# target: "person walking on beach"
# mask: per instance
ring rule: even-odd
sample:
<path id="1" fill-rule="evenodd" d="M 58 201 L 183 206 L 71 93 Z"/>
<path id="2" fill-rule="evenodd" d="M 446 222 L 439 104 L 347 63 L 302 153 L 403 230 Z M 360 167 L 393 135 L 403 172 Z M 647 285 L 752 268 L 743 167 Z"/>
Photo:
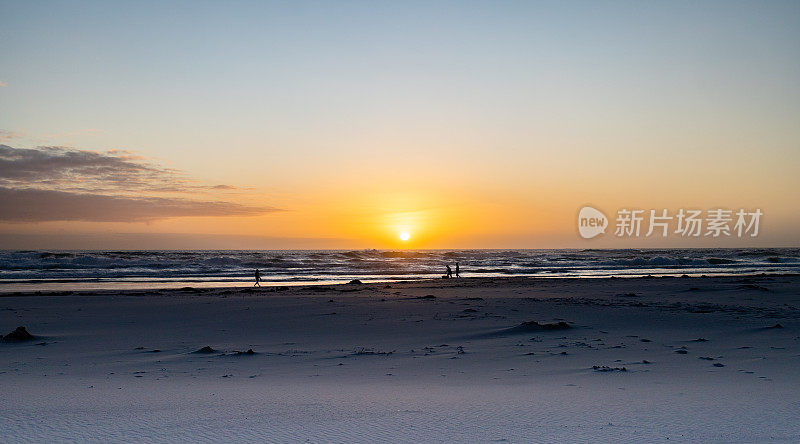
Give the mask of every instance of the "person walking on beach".
<path id="1" fill-rule="evenodd" d="M 448 265 L 446 265 L 446 277 L 448 278 L 452 278 L 452 270 L 451 268 L 448 263 Z"/>
<path id="2" fill-rule="evenodd" d="M 458 278 L 460 277 L 460 269 L 458 261 L 456 264 L 455 271 L 455 277 Z"/>
<path id="3" fill-rule="evenodd" d="M 260 273 L 259 269 L 256 269 L 255 272 L 255 282 L 254 287 L 260 287 L 261 274 Z"/>

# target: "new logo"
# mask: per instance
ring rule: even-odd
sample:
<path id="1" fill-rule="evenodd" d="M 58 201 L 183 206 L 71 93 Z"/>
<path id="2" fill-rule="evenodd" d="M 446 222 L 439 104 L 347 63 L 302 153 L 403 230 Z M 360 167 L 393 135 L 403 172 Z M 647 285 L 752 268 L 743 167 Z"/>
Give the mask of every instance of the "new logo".
<path id="1" fill-rule="evenodd" d="M 608 225 L 608 218 L 600 211 L 592 207 L 586 206 L 581 208 L 578 215 L 578 227 L 579 233 L 583 238 L 588 239 L 592 238 L 604 233 Z"/>

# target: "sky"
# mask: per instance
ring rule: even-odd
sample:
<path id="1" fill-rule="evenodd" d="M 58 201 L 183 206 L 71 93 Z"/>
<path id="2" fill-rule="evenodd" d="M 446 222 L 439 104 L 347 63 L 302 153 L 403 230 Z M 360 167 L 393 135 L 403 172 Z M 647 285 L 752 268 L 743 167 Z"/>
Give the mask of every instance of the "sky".
<path id="1" fill-rule="evenodd" d="M 64 249 L 572 248 L 800 246 L 800 2 L 689 1 L 279 2 L 78 2 L 0 2 L 0 249 Z M 758 237 L 615 236 L 612 229 L 592 240 L 578 236 L 578 210 L 588 204 L 614 219 L 620 209 L 725 209 L 763 212 Z"/>

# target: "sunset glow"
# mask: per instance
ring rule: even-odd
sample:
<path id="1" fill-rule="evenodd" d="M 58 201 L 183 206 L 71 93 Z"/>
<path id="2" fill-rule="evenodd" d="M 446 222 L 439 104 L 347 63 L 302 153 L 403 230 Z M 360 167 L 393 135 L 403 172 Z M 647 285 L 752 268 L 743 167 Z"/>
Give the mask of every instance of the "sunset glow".
<path id="1" fill-rule="evenodd" d="M 159 20 L 137 4 L 97 9 L 92 16 L 74 13 L 67 4 L 53 3 L 45 14 L 28 2 L 7 2 L 0 23 L 10 38 L 1 47 L 0 100 L 2 159 L 10 174 L 0 186 L 0 239 L 6 248 L 382 248 L 541 248 L 798 245 L 799 186 L 797 177 L 800 99 L 796 50 L 800 37 L 789 3 L 743 5 L 741 9 L 666 3 L 648 8 L 613 3 L 583 16 L 559 3 L 486 3 L 467 8 L 426 5 L 430 18 L 422 21 L 412 7 L 328 4 L 309 9 L 295 3 L 245 3 L 234 9 L 211 4 L 157 8 Z M 602 235 L 588 245 L 575 231 L 575 213 L 586 204 L 612 213 L 621 208 L 762 208 L 765 226 L 757 239 L 644 239 L 621 243 Z M 668 17 L 683 17 L 679 39 Z M 295 29 L 316 29 L 315 33 L 294 33 Z M 209 36 L 205 29 L 226 29 Z"/>

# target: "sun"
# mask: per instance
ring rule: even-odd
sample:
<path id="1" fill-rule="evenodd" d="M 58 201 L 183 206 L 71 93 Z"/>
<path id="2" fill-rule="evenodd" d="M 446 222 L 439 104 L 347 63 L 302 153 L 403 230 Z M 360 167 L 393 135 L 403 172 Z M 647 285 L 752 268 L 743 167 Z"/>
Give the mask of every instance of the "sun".
<path id="1" fill-rule="evenodd" d="M 410 238 L 411 237 L 409 233 L 407 232 L 402 232 L 400 233 L 399 234 L 399 238 L 403 241 L 408 241 Z"/>

